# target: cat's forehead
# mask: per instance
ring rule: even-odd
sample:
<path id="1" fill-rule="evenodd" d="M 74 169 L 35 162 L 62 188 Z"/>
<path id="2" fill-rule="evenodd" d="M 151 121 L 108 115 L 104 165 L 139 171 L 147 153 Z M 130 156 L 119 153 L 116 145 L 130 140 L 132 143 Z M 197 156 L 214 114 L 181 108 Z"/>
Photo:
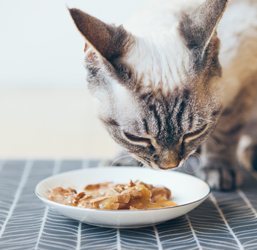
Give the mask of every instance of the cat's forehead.
<path id="1" fill-rule="evenodd" d="M 129 53 L 126 54 L 125 60 L 132 70 L 138 81 L 145 87 L 150 88 L 153 90 L 157 88 L 162 88 L 163 93 L 178 87 L 192 78 L 191 71 L 190 51 L 187 48 L 179 35 L 177 27 L 173 26 L 170 33 L 160 31 L 158 34 L 149 34 L 146 36 L 140 37 L 136 37 L 133 44 L 130 49 Z"/>
<path id="2" fill-rule="evenodd" d="M 161 132 L 156 130 L 156 128 L 166 130 L 166 125 L 171 125 L 170 129 L 175 133 L 179 133 L 181 128 L 188 130 L 200 124 L 210 117 L 214 102 L 211 98 L 205 99 L 199 98 L 199 95 L 195 89 L 187 87 L 173 87 L 175 88 L 164 94 L 162 88 L 155 91 L 150 91 L 146 92 L 142 91 L 132 91 L 121 86 L 115 88 L 114 94 L 115 98 L 115 104 L 117 113 L 119 113 L 121 118 L 130 126 L 137 126 L 139 122 L 144 128 L 148 122 L 149 133 L 156 136 Z"/>

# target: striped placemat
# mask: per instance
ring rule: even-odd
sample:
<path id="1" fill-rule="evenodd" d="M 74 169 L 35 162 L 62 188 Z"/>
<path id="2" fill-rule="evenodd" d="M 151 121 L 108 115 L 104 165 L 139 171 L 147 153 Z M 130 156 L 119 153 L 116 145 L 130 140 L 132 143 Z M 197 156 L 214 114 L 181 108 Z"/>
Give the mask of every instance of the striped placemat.
<path id="1" fill-rule="evenodd" d="M 97 167 L 98 161 L 94 160 L 80 160 L 50 161 L 37 160 L 5 161 L 1 160 L 0 165 L 0 249 L 6 250 L 19 249 L 63 249 L 115 250 L 133 249 L 138 250 L 145 249 L 150 250 L 183 249 L 187 250 L 194 249 L 257 249 L 257 180 L 255 175 L 241 168 L 244 183 L 241 188 L 234 192 L 213 192 L 205 202 L 187 215 L 156 226 L 137 229 L 112 229 L 96 227 L 81 223 L 65 217 L 48 208 L 38 199 L 34 193 L 35 186 L 40 180 L 57 173 L 83 168 Z"/>

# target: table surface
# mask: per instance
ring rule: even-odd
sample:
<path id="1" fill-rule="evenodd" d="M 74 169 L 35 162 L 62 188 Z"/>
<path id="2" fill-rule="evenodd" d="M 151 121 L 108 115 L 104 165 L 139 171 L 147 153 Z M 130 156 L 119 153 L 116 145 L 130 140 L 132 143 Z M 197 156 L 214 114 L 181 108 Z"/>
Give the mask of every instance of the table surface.
<path id="1" fill-rule="evenodd" d="M 255 173 L 251 173 L 244 169 L 240 170 L 245 183 L 235 192 L 213 192 L 203 204 L 185 216 L 154 226 L 137 229 L 117 229 L 101 228 L 81 223 L 65 217 L 48 208 L 36 197 L 34 190 L 37 183 L 41 180 L 54 174 L 77 169 L 95 167 L 99 162 L 95 160 L 59 160 L 55 161 L 39 160 L 2 161 L 0 163 L 0 249 L 6 250 L 21 249 L 62 249 L 117 250 L 133 249 L 138 250 L 145 249 L 149 250 L 156 249 L 160 250 L 169 249 L 185 250 L 196 249 L 257 249 L 257 178 Z"/>

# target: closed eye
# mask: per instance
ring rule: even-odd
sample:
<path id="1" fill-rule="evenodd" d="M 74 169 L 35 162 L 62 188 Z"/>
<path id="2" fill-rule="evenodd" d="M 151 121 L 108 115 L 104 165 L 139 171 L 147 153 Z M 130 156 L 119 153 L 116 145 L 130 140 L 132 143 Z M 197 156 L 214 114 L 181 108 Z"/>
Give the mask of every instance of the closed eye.
<path id="1" fill-rule="evenodd" d="M 203 127 L 191 133 L 185 134 L 183 138 L 183 139 L 185 142 L 190 141 L 194 139 L 195 139 L 201 135 L 206 131 L 209 126 L 208 125 L 210 124 L 205 124 Z"/>
<path id="2" fill-rule="evenodd" d="M 124 132 L 124 134 L 126 138 L 127 139 L 132 142 L 138 144 L 142 144 L 147 145 L 145 146 L 151 145 L 151 140 L 148 138 L 139 137 L 128 133 L 126 132 Z"/>

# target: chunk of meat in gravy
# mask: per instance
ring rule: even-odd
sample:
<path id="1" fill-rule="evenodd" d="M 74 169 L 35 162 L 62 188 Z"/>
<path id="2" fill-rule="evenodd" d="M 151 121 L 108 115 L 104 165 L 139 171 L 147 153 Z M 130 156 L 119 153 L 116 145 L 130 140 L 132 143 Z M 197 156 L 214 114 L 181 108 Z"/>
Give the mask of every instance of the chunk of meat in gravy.
<path id="1" fill-rule="evenodd" d="M 90 201 L 90 205 L 92 209 L 93 208 L 98 209 L 98 208 L 103 209 L 108 209 L 115 210 L 120 209 L 125 207 L 130 200 L 130 194 L 125 192 L 124 193 L 117 195 L 110 196 L 104 197 L 99 197 L 94 199 Z"/>
<path id="2" fill-rule="evenodd" d="M 132 180 L 130 180 L 130 184 L 129 182 L 128 187 L 132 187 L 136 185 L 135 182 L 134 184 Z"/>
<path id="3" fill-rule="evenodd" d="M 162 196 L 167 198 L 168 200 L 171 196 L 171 191 L 168 189 L 164 187 L 156 187 L 151 190 L 152 196 L 153 199 L 156 196 Z"/>
<path id="4" fill-rule="evenodd" d="M 99 189 L 100 188 L 100 184 L 91 184 L 89 185 L 88 185 L 83 189 L 87 191 L 90 190 L 88 191 Z"/>
<path id="5" fill-rule="evenodd" d="M 72 188 L 63 189 L 62 187 L 58 187 L 51 190 L 52 195 L 59 195 L 64 196 L 65 194 L 72 193 L 76 194 L 77 193 L 75 189 L 70 189 Z"/>
<path id="6" fill-rule="evenodd" d="M 140 193 L 140 190 L 135 186 L 132 187 L 127 190 L 123 192 L 126 193 L 126 192 L 129 193 L 132 199 L 141 198 L 143 195 L 141 191 Z"/>
<path id="7" fill-rule="evenodd" d="M 85 197 L 86 193 L 85 195 L 85 192 L 79 192 L 81 193 L 77 194 L 77 196 L 79 199 L 83 199 L 81 198 Z"/>
<path id="8" fill-rule="evenodd" d="M 50 194 L 49 196 L 49 200 L 54 201 L 58 203 L 59 203 L 67 205 L 77 205 L 80 198 L 76 197 L 77 193 L 75 189 L 70 189 L 72 188 L 63 189 L 62 187 L 58 187 L 50 190 L 49 189 Z"/>
<path id="9" fill-rule="evenodd" d="M 171 196 L 171 192 L 168 188 L 160 186 L 153 187 L 155 186 L 147 184 L 146 184 L 141 181 L 135 181 L 136 185 L 142 185 L 146 187 L 151 193 L 151 198 L 154 198 L 156 196 L 163 196 L 167 198 L 168 200 Z"/>
<path id="10" fill-rule="evenodd" d="M 148 190 L 151 190 L 153 187 L 153 185 L 144 183 L 144 182 L 137 180 L 135 183 L 135 185 L 141 185 L 145 186 Z"/>
<path id="11" fill-rule="evenodd" d="M 89 191 L 93 190 L 97 190 L 101 188 L 105 188 L 110 187 L 108 186 L 114 183 L 110 182 L 102 182 L 104 183 L 94 184 L 90 184 L 86 186 L 85 186 L 84 190 Z"/>
<path id="12" fill-rule="evenodd" d="M 85 196 L 81 198 L 77 206 L 79 207 L 90 208 L 91 206 L 90 207 L 90 203 L 92 196 L 93 195 L 86 195 L 85 193 Z"/>

